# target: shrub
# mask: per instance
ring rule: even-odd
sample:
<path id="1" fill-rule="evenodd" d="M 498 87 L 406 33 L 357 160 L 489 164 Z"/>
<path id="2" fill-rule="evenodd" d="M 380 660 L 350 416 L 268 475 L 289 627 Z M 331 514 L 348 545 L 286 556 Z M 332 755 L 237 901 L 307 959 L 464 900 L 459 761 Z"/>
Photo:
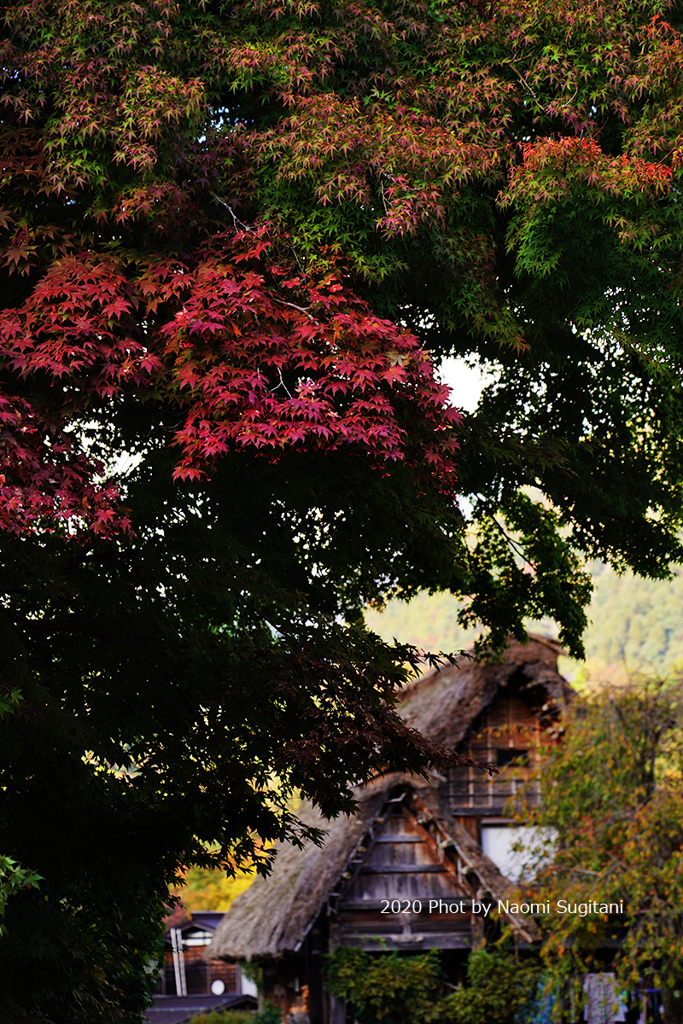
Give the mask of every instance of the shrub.
<path id="1" fill-rule="evenodd" d="M 260 1011 L 238 1010 L 216 1010 L 206 1014 L 201 1014 L 192 1018 L 189 1024 L 281 1024 L 281 1013 L 272 1002 L 265 1002 Z"/>
<path id="2" fill-rule="evenodd" d="M 206 1014 L 201 1014 L 191 1019 L 190 1024 L 255 1024 L 259 1015 L 252 1011 L 244 1010 L 216 1010 Z"/>

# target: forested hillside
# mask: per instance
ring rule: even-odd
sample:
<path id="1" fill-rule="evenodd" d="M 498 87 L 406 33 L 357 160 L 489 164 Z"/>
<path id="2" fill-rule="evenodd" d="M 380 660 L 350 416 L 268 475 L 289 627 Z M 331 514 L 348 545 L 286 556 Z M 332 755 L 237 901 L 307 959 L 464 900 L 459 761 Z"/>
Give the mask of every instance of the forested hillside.
<path id="1" fill-rule="evenodd" d="M 613 669 L 667 673 L 675 663 L 683 662 L 683 575 L 680 571 L 671 582 L 645 580 L 630 574 L 618 575 L 610 568 L 596 562 L 591 568 L 595 589 L 589 611 L 590 624 L 585 636 L 586 664 L 589 671 Z M 412 642 L 428 650 L 449 652 L 469 645 L 477 632 L 463 630 L 456 621 L 458 603 L 446 594 L 435 595 L 421 594 L 411 602 L 391 601 L 382 613 L 369 609 L 366 618 L 369 626 L 385 638 Z M 529 627 L 553 635 L 557 631 L 549 619 Z M 568 662 L 564 669 L 570 673 L 575 665 Z"/>

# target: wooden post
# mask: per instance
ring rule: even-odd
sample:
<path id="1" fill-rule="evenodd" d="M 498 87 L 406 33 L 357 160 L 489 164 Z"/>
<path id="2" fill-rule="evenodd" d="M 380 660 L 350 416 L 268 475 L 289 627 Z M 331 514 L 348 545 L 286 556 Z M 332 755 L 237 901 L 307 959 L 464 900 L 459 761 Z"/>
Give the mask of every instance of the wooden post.
<path id="1" fill-rule="evenodd" d="M 177 995 L 186 996 L 187 992 L 184 958 L 184 954 L 182 944 L 182 934 L 180 928 L 172 928 L 170 931 L 176 987 L 176 991 Z"/>

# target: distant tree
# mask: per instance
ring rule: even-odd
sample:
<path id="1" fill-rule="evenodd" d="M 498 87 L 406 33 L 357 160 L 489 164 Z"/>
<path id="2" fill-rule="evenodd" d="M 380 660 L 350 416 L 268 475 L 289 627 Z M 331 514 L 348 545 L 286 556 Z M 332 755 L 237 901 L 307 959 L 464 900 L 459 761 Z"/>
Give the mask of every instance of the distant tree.
<path id="1" fill-rule="evenodd" d="M 644 682 L 596 693 L 572 708 L 563 744 L 546 752 L 537 773 L 542 799 L 540 808 L 527 810 L 527 819 L 542 827 L 544 847 L 538 851 L 544 866 L 535 884 L 542 899 L 550 901 L 552 913 L 538 918 L 548 933 L 542 955 L 560 992 L 585 972 L 612 966 L 626 992 L 661 986 L 665 1024 L 679 1024 L 683 1019 L 683 709 L 680 679 L 664 682 Z M 574 906 L 584 904 L 583 913 L 554 913 L 558 899 Z M 608 914 L 596 904 L 623 905 L 624 914 Z M 549 845 L 554 847 L 552 863 L 548 864 Z"/>
<path id="2" fill-rule="evenodd" d="M 182 883 L 174 892 L 189 911 L 203 910 L 228 911 L 234 899 L 248 888 L 255 876 L 255 871 L 242 873 L 232 876 L 219 868 L 204 868 L 194 867 L 187 870 L 182 877 Z"/>
<path id="3" fill-rule="evenodd" d="M 683 661 L 683 623 L 680 612 L 683 595 L 683 576 L 678 569 L 671 581 L 646 579 L 631 573 L 618 574 L 605 564 L 592 562 L 588 565 L 594 590 L 587 612 L 590 622 L 584 634 L 585 662 L 579 671 L 599 678 L 607 674 L 661 673 L 665 675 Z M 477 629 L 466 630 L 459 626 L 455 617 L 464 604 L 450 593 L 419 594 L 409 605 L 399 599 L 388 600 L 383 610 L 368 609 L 366 620 L 371 628 L 388 640 L 395 636 L 432 650 L 454 650 L 472 645 Z M 527 624 L 533 632 L 552 632 L 553 626 L 547 619 Z"/>

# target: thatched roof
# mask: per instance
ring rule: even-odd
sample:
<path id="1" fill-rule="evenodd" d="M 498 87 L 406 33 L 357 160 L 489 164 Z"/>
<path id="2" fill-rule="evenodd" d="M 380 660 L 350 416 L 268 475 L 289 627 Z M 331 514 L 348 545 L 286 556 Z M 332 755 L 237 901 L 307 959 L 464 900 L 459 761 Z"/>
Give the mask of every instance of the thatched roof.
<path id="1" fill-rule="evenodd" d="M 355 791 L 359 809 L 355 815 L 328 821 L 307 804 L 298 813 L 303 822 L 326 830 L 327 836 L 322 848 L 309 843 L 303 850 L 284 842 L 278 846 L 273 870 L 269 878 L 258 877 L 246 892 L 239 896 L 221 922 L 208 949 L 207 956 L 242 960 L 267 959 L 298 949 L 344 871 L 355 850 L 390 797 L 402 785 L 409 788 L 429 810 L 441 833 L 450 840 L 460 857 L 494 898 L 502 898 L 511 885 L 468 832 L 449 815 L 439 798 L 439 779 L 394 775 L 378 778 Z M 571 689 L 557 671 L 557 657 L 562 649 L 553 641 L 534 637 L 524 646 L 513 640 L 500 664 L 484 665 L 463 658 L 462 663 L 433 671 L 407 688 L 399 710 L 406 723 L 440 744 L 457 748 L 502 689 L 509 687 L 552 716 L 571 695 Z M 511 924 L 527 942 L 535 937 L 533 922 L 511 919 Z"/>
<path id="2" fill-rule="evenodd" d="M 429 811 L 444 838 L 450 841 L 471 872 L 478 877 L 481 887 L 498 900 L 513 886 L 462 826 L 446 814 L 438 798 L 438 780 L 392 775 L 374 781 L 356 792 L 359 802 L 359 812 L 351 818 L 344 816 L 329 822 L 307 804 L 298 816 L 308 824 L 328 830 L 323 848 L 310 844 L 302 850 L 284 842 L 279 846 L 272 874 L 267 878 L 258 877 L 246 892 L 239 896 L 218 927 L 206 954 L 210 958 L 220 957 L 247 961 L 267 959 L 299 949 L 308 931 L 347 867 L 356 848 L 399 785 L 410 783 L 412 792 Z M 533 923 L 511 915 L 510 922 L 527 942 L 535 937 Z"/>
<path id="3" fill-rule="evenodd" d="M 573 690 L 558 672 L 557 660 L 563 649 L 557 642 L 543 637 L 532 636 L 525 646 L 512 639 L 500 663 L 484 664 L 462 657 L 456 666 L 447 665 L 432 671 L 406 688 L 398 711 L 407 724 L 435 742 L 447 747 L 458 747 L 479 718 L 499 695 L 502 689 L 512 689 L 532 705 L 547 706 L 546 714 L 559 709 L 572 697 Z"/>
<path id="4" fill-rule="evenodd" d="M 378 815 L 384 803 L 385 787 L 370 786 L 355 792 L 359 803 L 358 813 L 351 817 L 343 816 L 331 821 L 323 818 L 317 810 L 305 803 L 296 814 L 303 823 L 328 831 L 323 848 L 309 843 L 302 850 L 288 843 L 282 843 L 277 846 L 274 868 L 268 878 L 257 877 L 249 888 L 236 899 L 218 927 L 206 954 L 209 958 L 222 957 L 243 960 L 269 958 L 288 950 L 296 949 L 321 908 L 370 822 Z"/>

